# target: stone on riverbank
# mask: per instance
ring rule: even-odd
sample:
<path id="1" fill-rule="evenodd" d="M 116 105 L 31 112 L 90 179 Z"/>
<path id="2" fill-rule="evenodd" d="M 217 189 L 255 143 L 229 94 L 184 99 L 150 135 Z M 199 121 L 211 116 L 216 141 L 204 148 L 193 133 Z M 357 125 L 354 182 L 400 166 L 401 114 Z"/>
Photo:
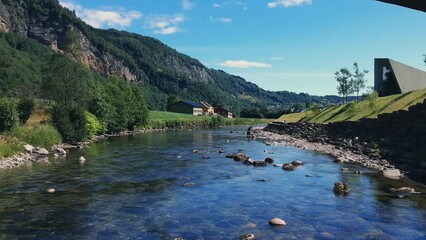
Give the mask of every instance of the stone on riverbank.
<path id="1" fill-rule="evenodd" d="M 383 175 L 388 178 L 392 179 L 396 179 L 397 180 L 401 178 L 403 176 L 399 169 L 389 169 L 391 170 L 387 170 L 383 171 Z"/>
<path id="2" fill-rule="evenodd" d="M 49 153 L 49 151 L 47 149 L 43 148 L 36 148 L 35 153 L 36 153 L 40 155 L 48 155 Z"/>
<path id="3" fill-rule="evenodd" d="M 270 220 L 269 223 L 271 225 L 278 226 L 282 226 L 286 225 L 286 222 L 283 220 L 279 218 L 274 218 Z"/>
<path id="4" fill-rule="evenodd" d="M 25 146 L 24 144 L 24 148 L 26 152 L 31 153 L 33 152 L 35 148 L 31 145 L 30 144 L 26 144 Z"/>

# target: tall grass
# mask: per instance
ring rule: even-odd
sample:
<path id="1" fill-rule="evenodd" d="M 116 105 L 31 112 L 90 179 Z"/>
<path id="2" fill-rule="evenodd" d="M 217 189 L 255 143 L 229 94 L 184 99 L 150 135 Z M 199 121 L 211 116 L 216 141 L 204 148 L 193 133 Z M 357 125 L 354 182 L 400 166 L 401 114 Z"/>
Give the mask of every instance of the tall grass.
<path id="1" fill-rule="evenodd" d="M 63 142 L 59 133 L 53 126 L 46 124 L 41 124 L 39 125 L 26 125 L 16 126 L 12 128 L 9 134 L 13 137 L 17 138 L 19 140 L 38 147 L 50 148 L 54 145 Z"/>
<path id="2" fill-rule="evenodd" d="M 9 157 L 14 155 L 18 153 L 23 151 L 23 144 L 19 142 L 17 138 L 11 137 L 6 137 L 2 139 L 0 139 L 0 157 Z"/>
<path id="3" fill-rule="evenodd" d="M 188 115 L 187 118 L 173 118 L 173 114 L 161 114 L 161 116 L 166 117 L 163 119 L 159 118 L 160 114 L 157 113 L 155 119 L 150 119 L 147 128 L 150 129 L 168 129 L 191 128 L 206 128 L 223 126 L 242 125 L 250 125 L 263 124 L 271 122 L 270 120 L 260 119 L 253 119 L 239 118 L 227 119 L 223 117 L 219 116 L 194 116 Z M 171 116 L 172 118 L 166 118 Z"/>

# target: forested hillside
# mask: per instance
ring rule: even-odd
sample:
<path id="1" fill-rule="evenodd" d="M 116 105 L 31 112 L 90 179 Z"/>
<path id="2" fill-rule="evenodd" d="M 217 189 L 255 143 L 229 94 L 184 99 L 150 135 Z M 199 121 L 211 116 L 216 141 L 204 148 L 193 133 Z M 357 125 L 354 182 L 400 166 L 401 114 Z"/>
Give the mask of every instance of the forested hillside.
<path id="1" fill-rule="evenodd" d="M 40 82 L 40 74 L 47 58 L 54 52 L 61 54 L 66 51 L 71 53 L 69 57 L 89 67 L 104 76 L 119 76 L 130 82 L 137 82 L 142 88 L 151 108 L 162 110 L 166 108 L 167 99 L 168 95 L 175 95 L 183 99 L 188 99 L 196 101 L 204 101 L 225 106 L 236 112 L 243 108 L 254 107 L 264 104 L 275 109 L 286 107 L 297 102 L 303 103 L 310 97 L 306 94 L 298 94 L 284 91 L 280 92 L 266 91 L 251 83 L 237 76 L 230 75 L 220 70 L 208 69 L 197 60 L 178 52 L 153 38 L 123 31 L 95 29 L 81 21 L 73 12 L 60 6 L 57 0 L 0 0 L 0 32 L 9 32 L 3 35 L 0 52 L 5 52 L 0 61 L 8 63 L 1 65 L 2 92 L 16 91 L 19 85 L 22 89 L 23 84 L 36 91 Z M 312 101 L 319 104 L 335 103 L 338 98 L 311 97 Z M 37 41 L 26 41 L 20 38 L 33 39 Z M 68 48 L 71 44 L 75 48 Z"/>

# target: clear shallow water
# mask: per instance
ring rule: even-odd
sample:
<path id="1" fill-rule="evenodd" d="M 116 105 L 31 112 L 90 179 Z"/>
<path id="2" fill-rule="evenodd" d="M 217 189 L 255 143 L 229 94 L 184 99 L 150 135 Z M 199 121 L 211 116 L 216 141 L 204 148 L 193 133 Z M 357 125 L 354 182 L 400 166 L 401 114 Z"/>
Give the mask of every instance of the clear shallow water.
<path id="1" fill-rule="evenodd" d="M 340 173 L 341 165 L 332 163 L 332 159 L 327 155 L 281 146 L 266 146 L 261 142 L 244 140 L 245 127 L 219 130 L 201 130 L 182 132 L 154 133 L 114 139 L 91 145 L 90 149 L 74 151 L 64 160 L 53 160 L 51 165 L 34 165 L 0 173 L 0 239 L 168 239 L 181 236 L 186 239 L 236 239 L 243 234 L 254 233 L 257 239 L 426 239 L 426 206 L 424 197 L 395 198 L 388 194 L 387 189 L 400 183 L 387 180 L 370 171 L 360 176 Z M 299 159 L 307 163 L 293 172 L 285 172 L 280 168 L 247 166 L 234 161 L 217 152 L 223 148 L 228 154 L 242 149 L 252 158 L 262 160 L 266 157 L 273 157 L 276 163 L 284 163 Z M 332 191 L 334 181 L 347 181 L 353 187 L 348 197 L 335 196 Z M 270 227 L 267 222 L 274 217 L 280 217 L 288 223 L 286 227 Z M 80 165 L 77 158 L 82 155 L 87 158 L 86 165 Z M 45 192 L 50 186 L 57 190 L 53 195 Z M 196 183 L 193 187 L 182 186 L 189 182 Z M 194 149 L 199 149 L 199 154 L 190 153 Z M 211 159 L 202 159 L 207 154 Z M 355 170 L 356 166 L 345 166 Z"/>

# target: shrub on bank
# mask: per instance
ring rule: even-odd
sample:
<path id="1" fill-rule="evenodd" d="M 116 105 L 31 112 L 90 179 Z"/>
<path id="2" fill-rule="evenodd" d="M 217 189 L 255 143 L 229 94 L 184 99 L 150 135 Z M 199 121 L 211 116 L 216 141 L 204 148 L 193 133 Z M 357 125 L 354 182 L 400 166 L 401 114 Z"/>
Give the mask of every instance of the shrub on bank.
<path id="1" fill-rule="evenodd" d="M 20 99 L 17 105 L 17 109 L 19 117 L 19 120 L 21 124 L 25 124 L 29 118 L 33 110 L 34 110 L 35 104 L 34 100 L 29 98 L 22 98 L 24 99 Z"/>
<path id="2" fill-rule="evenodd" d="M 23 144 L 18 141 L 18 139 L 11 137 L 6 137 L 2 139 L 0 139 L 0 157 L 10 157 L 20 152 L 22 152 L 23 148 Z"/>
<path id="3" fill-rule="evenodd" d="M 92 136 L 104 134 L 106 131 L 106 126 L 93 114 L 87 111 L 84 112 L 87 123 L 86 124 L 86 130 L 90 137 Z"/>
<path id="4" fill-rule="evenodd" d="M 57 130 L 53 126 L 46 124 L 39 125 L 19 125 L 12 128 L 9 134 L 14 138 L 32 145 L 34 146 L 47 148 L 50 149 L 53 145 L 58 144 L 62 142 L 61 136 Z"/>
<path id="5" fill-rule="evenodd" d="M 10 98 L 6 98 L 2 97 L 1 99 L 0 97 L 0 132 L 6 131 L 11 129 L 11 128 L 17 124 L 19 117 L 18 118 L 18 113 L 16 109 L 16 102 L 14 99 Z"/>

